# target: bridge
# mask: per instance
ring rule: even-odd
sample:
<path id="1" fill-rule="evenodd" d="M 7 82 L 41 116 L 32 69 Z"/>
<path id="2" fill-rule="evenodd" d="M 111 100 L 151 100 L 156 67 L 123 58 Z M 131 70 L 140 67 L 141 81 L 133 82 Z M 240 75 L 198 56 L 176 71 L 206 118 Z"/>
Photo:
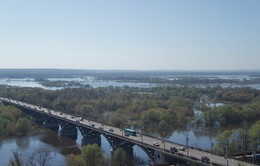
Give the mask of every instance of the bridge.
<path id="1" fill-rule="evenodd" d="M 131 158 L 133 158 L 133 146 L 136 145 L 140 147 L 149 157 L 152 165 L 168 165 L 176 163 L 176 161 L 182 161 L 188 163 L 192 165 L 224 165 L 236 166 L 240 165 L 247 166 L 252 166 L 253 164 L 240 161 L 236 159 L 228 158 L 197 149 L 189 147 L 183 149 L 183 145 L 178 144 L 173 142 L 162 140 L 163 139 L 145 135 L 138 132 L 136 136 L 126 135 L 122 129 L 118 128 L 105 124 L 94 121 L 78 116 L 68 114 L 63 112 L 50 109 L 19 101 L 7 98 L 0 98 L 1 102 L 6 105 L 12 105 L 20 109 L 26 113 L 34 117 L 35 121 L 36 122 L 46 128 L 49 128 L 55 131 L 60 132 L 60 135 L 64 136 L 77 140 L 77 131 L 79 130 L 83 137 L 83 141 L 87 144 L 91 144 L 95 143 L 101 146 L 101 134 L 105 137 L 111 146 L 114 151 L 119 148 L 123 148 L 126 152 L 127 155 Z M 182 150 L 172 150 L 172 147 Z M 211 160 L 205 160 L 205 156 Z"/>

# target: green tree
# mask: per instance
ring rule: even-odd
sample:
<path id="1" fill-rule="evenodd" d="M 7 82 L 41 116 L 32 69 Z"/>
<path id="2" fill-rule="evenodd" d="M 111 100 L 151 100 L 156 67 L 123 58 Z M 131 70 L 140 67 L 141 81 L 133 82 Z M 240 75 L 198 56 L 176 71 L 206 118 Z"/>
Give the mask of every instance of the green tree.
<path id="1" fill-rule="evenodd" d="M 9 121 L 14 121 L 14 119 L 13 115 L 9 112 L 5 112 L 1 113 L 0 117 L 3 119 L 5 119 Z"/>
<path id="2" fill-rule="evenodd" d="M 123 148 L 119 148 L 115 150 L 112 156 L 111 163 L 114 166 L 127 166 L 129 164 L 130 160 L 125 151 Z"/>
<path id="3" fill-rule="evenodd" d="M 252 146 L 255 148 L 259 145 L 260 145 L 260 120 L 259 120 L 253 124 L 250 128 L 248 132 L 249 137 L 251 141 Z"/>
<path id="4" fill-rule="evenodd" d="M 16 126 L 16 131 L 21 134 L 25 134 L 29 132 L 31 128 L 31 126 L 30 121 L 26 118 L 20 118 L 17 123 Z"/>
<path id="5" fill-rule="evenodd" d="M 5 130 L 6 136 L 15 136 L 16 135 L 16 131 L 15 124 L 16 123 L 12 122 L 7 125 Z"/>
<path id="6" fill-rule="evenodd" d="M 229 142 L 230 138 L 232 134 L 232 131 L 230 130 L 225 130 L 223 133 L 218 136 L 217 137 L 217 143 L 214 147 L 215 150 L 223 154 L 224 154 L 225 150 L 225 146 L 227 146 Z"/>
<path id="7" fill-rule="evenodd" d="M 83 115 L 88 116 L 94 118 L 92 117 L 93 115 L 94 110 L 93 106 L 85 104 L 80 107 L 80 111 Z"/>
<path id="8" fill-rule="evenodd" d="M 222 134 L 217 137 L 217 143 L 215 147 L 213 148 L 219 152 L 224 154 L 226 147 L 227 146 L 229 153 L 236 153 L 242 151 L 242 149 L 244 145 L 244 139 L 246 135 L 246 131 L 243 129 L 235 129 L 231 130 L 225 130 Z"/>
<path id="9" fill-rule="evenodd" d="M 151 129 L 154 128 L 160 123 L 161 119 L 160 120 L 161 115 L 161 111 L 157 109 L 151 109 L 143 113 L 143 121 L 145 126 L 149 128 L 147 129 Z"/>
<path id="10" fill-rule="evenodd" d="M 81 155 L 77 155 L 71 154 L 67 156 L 66 157 L 66 165 L 69 166 L 86 166 L 86 161 L 83 159 Z"/>
<path id="11" fill-rule="evenodd" d="M 83 147 L 81 150 L 81 154 L 82 158 L 86 161 L 86 166 L 102 166 L 104 162 L 104 158 L 102 149 L 96 144 L 91 144 L 93 145 L 88 145 Z"/>

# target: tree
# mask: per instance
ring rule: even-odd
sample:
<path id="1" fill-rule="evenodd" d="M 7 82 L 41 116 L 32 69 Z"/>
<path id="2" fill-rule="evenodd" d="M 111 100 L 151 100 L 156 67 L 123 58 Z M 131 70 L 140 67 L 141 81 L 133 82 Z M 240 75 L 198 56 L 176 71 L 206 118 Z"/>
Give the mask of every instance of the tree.
<path id="1" fill-rule="evenodd" d="M 145 126 L 149 127 L 147 128 L 150 129 L 155 128 L 160 122 L 161 113 L 160 110 L 156 109 L 151 109 L 143 113 L 143 119 Z"/>
<path id="2" fill-rule="evenodd" d="M 13 122 L 9 123 L 6 127 L 5 132 L 6 136 L 15 136 L 16 135 L 16 131 L 15 124 L 16 123 Z"/>
<path id="3" fill-rule="evenodd" d="M 224 154 L 225 150 L 225 146 L 228 146 L 228 143 L 230 138 L 232 134 L 232 131 L 230 130 L 224 130 L 226 131 L 222 132 L 222 134 L 217 137 L 217 143 L 214 148 L 215 150 L 223 154 Z"/>
<path id="4" fill-rule="evenodd" d="M 40 148 L 29 154 L 28 153 L 24 153 L 16 151 L 13 151 L 13 156 L 10 158 L 9 163 L 10 166 L 46 166 L 50 160 L 50 150 L 46 148 Z"/>
<path id="5" fill-rule="evenodd" d="M 96 144 L 91 144 L 93 145 L 88 145 L 83 147 L 81 150 L 81 155 L 84 160 L 85 160 L 86 164 L 86 166 L 102 166 L 104 162 L 104 158 L 102 149 Z"/>
<path id="6" fill-rule="evenodd" d="M 221 153 L 223 153 L 225 152 L 225 148 L 227 147 L 229 152 L 232 153 L 234 153 L 242 151 L 244 144 L 246 132 L 244 129 L 236 129 L 232 130 L 225 130 L 222 134 L 217 137 L 217 143 L 215 147 L 215 151 L 216 150 Z"/>
<path id="7" fill-rule="evenodd" d="M 248 132 L 249 137 L 251 140 L 251 144 L 255 149 L 260 143 L 260 120 L 259 120 L 253 124 L 250 128 Z"/>
<path id="8" fill-rule="evenodd" d="M 24 160 L 22 156 L 23 156 L 22 153 L 16 152 L 18 151 L 14 151 L 12 152 L 13 156 L 9 161 L 9 165 L 12 166 L 23 166 L 24 164 Z"/>
<path id="9" fill-rule="evenodd" d="M 46 148 L 42 148 L 38 149 L 37 151 L 35 151 L 33 155 L 34 155 L 35 159 L 34 158 L 35 162 L 36 164 L 37 162 L 39 166 L 43 166 L 47 165 L 47 164 L 50 160 L 50 150 Z"/>
<path id="10" fill-rule="evenodd" d="M 111 125 L 115 126 L 116 127 L 120 128 L 124 127 L 127 123 L 127 119 L 125 115 L 121 114 L 118 110 L 115 114 L 114 112 L 114 116 L 111 116 L 109 121 Z"/>
<path id="11" fill-rule="evenodd" d="M 80 107 L 80 111 L 83 115 L 88 116 L 93 118 L 93 114 L 94 110 L 93 106 L 85 104 Z"/>
<path id="12" fill-rule="evenodd" d="M 31 127 L 30 122 L 27 118 L 20 118 L 17 123 L 16 126 L 16 131 L 21 134 L 25 134 L 29 132 Z"/>
<path id="13" fill-rule="evenodd" d="M 86 161 L 83 159 L 81 155 L 77 155 L 71 154 L 67 156 L 66 157 L 66 165 L 69 166 L 86 166 Z"/>
<path id="14" fill-rule="evenodd" d="M 164 140 L 165 138 L 170 136 L 172 132 L 170 125 L 164 120 L 162 120 L 159 124 L 159 130 L 158 131 L 160 135 Z"/>
<path id="15" fill-rule="evenodd" d="M 112 156 L 111 163 L 113 166 L 127 166 L 129 162 L 129 158 L 128 158 L 124 149 L 123 148 L 119 148 L 115 150 Z"/>

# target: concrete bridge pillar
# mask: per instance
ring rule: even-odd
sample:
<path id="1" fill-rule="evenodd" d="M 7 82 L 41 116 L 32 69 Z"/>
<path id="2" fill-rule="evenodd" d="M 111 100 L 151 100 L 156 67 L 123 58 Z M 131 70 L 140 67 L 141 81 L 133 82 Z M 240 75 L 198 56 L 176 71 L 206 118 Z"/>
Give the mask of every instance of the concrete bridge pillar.
<path id="1" fill-rule="evenodd" d="M 83 136 L 82 143 L 81 141 L 82 146 L 90 144 L 96 144 L 100 146 L 101 146 L 101 138 L 100 133 L 95 132 L 91 132 L 93 133 L 85 136 Z"/>
<path id="2" fill-rule="evenodd" d="M 59 125 L 56 119 L 50 117 L 46 119 L 45 118 L 45 122 L 44 120 L 42 127 L 43 125 L 43 129 L 44 128 L 50 129 L 56 132 L 58 132 L 59 128 Z"/>
<path id="3" fill-rule="evenodd" d="M 90 144 L 96 144 L 100 146 L 101 146 L 101 133 L 97 132 L 97 131 L 86 128 L 80 126 L 79 129 L 83 137 L 81 144 L 82 146 Z"/>
<path id="4" fill-rule="evenodd" d="M 153 163 L 154 165 L 163 164 L 165 163 L 165 158 L 163 153 L 156 151 L 154 151 L 154 156 Z"/>
<path id="5" fill-rule="evenodd" d="M 123 162 L 127 163 L 128 166 L 132 166 L 133 164 L 133 156 L 134 158 L 133 152 L 133 148 L 134 144 L 130 142 L 120 139 L 116 137 L 114 137 L 110 135 L 103 134 L 106 139 L 107 139 L 111 146 L 112 147 L 111 156 L 113 156 L 115 151 L 120 148 L 122 148 L 126 154 L 127 159 Z"/>
<path id="6" fill-rule="evenodd" d="M 127 165 L 132 166 L 133 166 L 133 161 L 134 157 L 133 152 L 133 145 L 132 144 L 130 146 L 130 144 L 122 147 L 126 153 L 127 158 L 128 156 Z"/>
<path id="7" fill-rule="evenodd" d="M 50 117 L 46 119 L 45 120 L 42 125 L 44 129 L 45 128 L 46 128 L 54 131 L 58 133 L 59 128 L 59 124 L 56 119 Z"/>
<path id="8" fill-rule="evenodd" d="M 122 155 L 122 154 L 118 156 L 118 152 L 117 155 L 116 160 L 113 162 L 117 162 L 115 163 L 120 164 L 118 163 L 119 161 L 125 164 L 122 165 L 133 166 L 133 149 L 132 145 L 131 147 L 123 146 L 125 147 L 118 147 L 121 148 L 124 152 L 126 154 Z M 118 149 L 113 149 L 111 152 L 111 158 L 114 159 L 115 152 Z M 122 152 L 121 150 L 119 153 Z"/>
<path id="9" fill-rule="evenodd" d="M 37 114 L 33 116 L 34 122 L 40 126 L 42 126 L 44 122 L 45 121 L 49 118 L 47 117 L 46 117 L 41 114 Z"/>
<path id="10" fill-rule="evenodd" d="M 77 130 L 76 125 L 75 125 L 71 123 L 60 123 L 60 128 L 61 126 L 60 132 L 60 136 L 64 136 L 70 138 L 75 141 L 77 140 Z"/>

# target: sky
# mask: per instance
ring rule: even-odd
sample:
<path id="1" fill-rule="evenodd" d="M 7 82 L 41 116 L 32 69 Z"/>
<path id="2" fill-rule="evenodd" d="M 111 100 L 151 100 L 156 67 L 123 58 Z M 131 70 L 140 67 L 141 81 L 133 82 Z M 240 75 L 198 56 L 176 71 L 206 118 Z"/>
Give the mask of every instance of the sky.
<path id="1" fill-rule="evenodd" d="M 260 0 L 94 0 L 0 0 L 0 68 L 46 68 L 69 69 L 85 69 L 158 70 L 260 70 Z"/>

